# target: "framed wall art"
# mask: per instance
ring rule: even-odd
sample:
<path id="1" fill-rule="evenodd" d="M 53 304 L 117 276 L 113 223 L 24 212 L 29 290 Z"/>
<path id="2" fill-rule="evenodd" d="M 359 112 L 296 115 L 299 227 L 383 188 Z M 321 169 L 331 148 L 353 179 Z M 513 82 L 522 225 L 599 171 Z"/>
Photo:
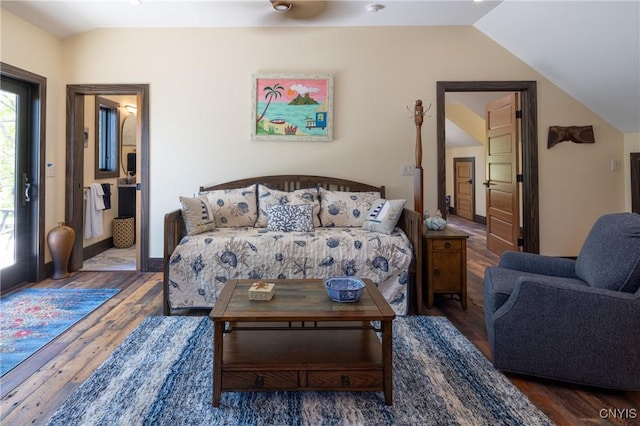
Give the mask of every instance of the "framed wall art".
<path id="1" fill-rule="evenodd" d="M 331 141 L 333 137 L 333 76 L 326 74 L 311 75 L 291 74 L 253 74 L 252 79 L 252 128 L 251 139 L 259 141 Z"/>

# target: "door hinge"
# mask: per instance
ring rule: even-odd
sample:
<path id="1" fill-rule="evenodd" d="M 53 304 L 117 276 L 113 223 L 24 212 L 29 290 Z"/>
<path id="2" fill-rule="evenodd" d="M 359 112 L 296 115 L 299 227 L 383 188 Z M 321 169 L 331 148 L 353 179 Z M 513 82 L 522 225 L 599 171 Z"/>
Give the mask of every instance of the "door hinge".
<path id="1" fill-rule="evenodd" d="M 516 113 L 516 118 L 518 119 L 522 119 L 523 116 L 522 111 L 523 110 L 516 110 L 515 115 Z"/>
<path id="2" fill-rule="evenodd" d="M 522 238 L 518 238 L 517 241 L 517 246 L 520 247 L 524 247 L 524 239 Z"/>
<path id="3" fill-rule="evenodd" d="M 516 182 L 523 182 L 524 180 L 523 174 L 517 174 L 516 177 Z"/>

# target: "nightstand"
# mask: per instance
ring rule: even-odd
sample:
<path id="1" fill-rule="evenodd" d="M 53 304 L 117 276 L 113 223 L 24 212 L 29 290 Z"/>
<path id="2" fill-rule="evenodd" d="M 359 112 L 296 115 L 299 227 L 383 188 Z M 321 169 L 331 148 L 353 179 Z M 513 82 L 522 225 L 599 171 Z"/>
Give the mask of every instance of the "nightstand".
<path id="1" fill-rule="evenodd" d="M 469 235 L 453 229 L 447 228 L 440 231 L 428 230 L 423 233 L 423 272 L 424 282 L 419 285 L 417 293 L 418 303 L 418 311 L 423 313 L 426 293 L 426 308 L 432 308 L 435 294 L 458 294 L 463 308 L 467 309 L 467 280 L 466 257 L 466 241 Z"/>

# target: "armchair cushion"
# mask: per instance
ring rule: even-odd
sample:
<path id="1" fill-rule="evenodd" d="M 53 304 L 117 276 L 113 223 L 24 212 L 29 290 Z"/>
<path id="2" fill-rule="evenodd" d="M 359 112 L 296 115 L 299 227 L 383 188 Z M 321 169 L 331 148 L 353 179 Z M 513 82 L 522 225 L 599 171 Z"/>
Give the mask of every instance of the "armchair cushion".
<path id="1" fill-rule="evenodd" d="M 576 275 L 592 286 L 612 290 L 633 293 L 640 288 L 640 230 L 640 215 L 633 213 L 617 213 L 602 216 L 598 219 L 589 233 L 578 256 L 576 264 Z"/>

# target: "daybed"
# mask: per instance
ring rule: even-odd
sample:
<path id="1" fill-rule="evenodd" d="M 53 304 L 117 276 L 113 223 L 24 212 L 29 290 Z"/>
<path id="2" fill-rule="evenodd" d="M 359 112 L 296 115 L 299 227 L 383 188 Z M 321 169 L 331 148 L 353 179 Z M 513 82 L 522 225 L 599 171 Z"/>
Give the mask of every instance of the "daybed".
<path id="1" fill-rule="evenodd" d="M 419 214 L 395 200 L 388 200 L 399 216 L 396 226 L 385 230 L 365 219 L 371 204 L 384 202 L 385 188 L 337 178 L 297 175 L 278 175 L 244 179 L 202 187 L 195 198 L 181 197 L 182 209 L 166 213 L 164 225 L 164 311 L 166 315 L 189 309 L 212 309 L 225 282 L 234 279 L 321 278 L 347 275 L 372 279 L 397 313 L 401 315 L 415 312 L 415 282 L 420 279 L 421 250 L 421 219 Z M 193 227 L 193 216 L 212 217 Z M 299 216 L 292 220 L 292 208 Z M 206 210 L 202 216 L 201 206 Z"/>

